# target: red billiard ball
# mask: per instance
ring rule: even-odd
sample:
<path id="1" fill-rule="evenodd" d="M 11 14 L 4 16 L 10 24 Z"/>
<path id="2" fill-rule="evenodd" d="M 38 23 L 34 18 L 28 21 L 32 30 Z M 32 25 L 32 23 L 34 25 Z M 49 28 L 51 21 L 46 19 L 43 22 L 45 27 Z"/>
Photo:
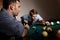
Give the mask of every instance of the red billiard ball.
<path id="1" fill-rule="evenodd" d="M 56 36 L 59 40 L 60 39 L 60 29 L 56 31 Z"/>

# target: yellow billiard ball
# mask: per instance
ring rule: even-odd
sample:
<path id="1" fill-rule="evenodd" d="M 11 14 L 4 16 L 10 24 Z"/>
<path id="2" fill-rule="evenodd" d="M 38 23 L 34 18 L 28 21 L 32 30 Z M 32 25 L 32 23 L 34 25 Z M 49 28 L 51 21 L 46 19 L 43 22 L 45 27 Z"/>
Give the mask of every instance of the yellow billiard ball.
<path id="1" fill-rule="evenodd" d="M 48 35 L 49 34 L 45 31 L 43 31 L 42 34 L 43 37 L 47 37 Z"/>

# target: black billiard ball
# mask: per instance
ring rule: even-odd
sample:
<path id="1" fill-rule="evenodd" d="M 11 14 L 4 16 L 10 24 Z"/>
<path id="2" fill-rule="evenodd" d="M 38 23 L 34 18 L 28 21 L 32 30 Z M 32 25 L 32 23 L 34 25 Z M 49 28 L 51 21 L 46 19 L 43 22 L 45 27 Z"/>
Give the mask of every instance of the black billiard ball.
<path id="1" fill-rule="evenodd" d="M 35 33 L 38 33 L 40 31 L 37 29 L 36 28 Z"/>

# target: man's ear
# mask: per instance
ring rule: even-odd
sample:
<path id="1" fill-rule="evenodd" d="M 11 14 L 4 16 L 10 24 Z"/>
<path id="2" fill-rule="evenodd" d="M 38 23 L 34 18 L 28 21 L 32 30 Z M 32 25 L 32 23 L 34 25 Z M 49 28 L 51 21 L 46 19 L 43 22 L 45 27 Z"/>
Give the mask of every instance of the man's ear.
<path id="1" fill-rule="evenodd" d="M 11 5 L 9 6 L 12 11 L 13 9 L 13 7 Z"/>
<path id="2" fill-rule="evenodd" d="M 13 9 L 15 8 L 13 4 L 11 4 L 10 7 L 11 10 L 15 10 Z"/>

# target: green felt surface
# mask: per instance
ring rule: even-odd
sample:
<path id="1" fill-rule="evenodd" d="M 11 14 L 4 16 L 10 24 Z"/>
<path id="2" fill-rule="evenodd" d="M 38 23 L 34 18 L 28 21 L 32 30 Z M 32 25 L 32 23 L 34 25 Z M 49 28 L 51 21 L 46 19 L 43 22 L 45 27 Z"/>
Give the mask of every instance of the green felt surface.
<path id="1" fill-rule="evenodd" d="M 48 32 L 48 36 L 52 37 L 50 36 L 53 35 L 55 36 L 57 30 L 60 29 L 60 24 L 58 24 L 55 22 L 54 21 L 54 25 L 46 26 L 47 27 L 51 27 L 52 29 L 53 30 L 49 33 L 47 30 L 43 30 L 44 25 L 38 25 L 34 24 L 36 25 L 32 25 L 31 24 L 30 29 L 27 34 L 27 36 L 32 38 L 35 39 L 33 38 L 37 39 L 42 37 L 42 33 L 43 31 L 47 31 Z M 35 30 L 39 30 L 38 31 L 36 34 Z M 34 27 L 34 28 L 33 29 L 33 27 Z"/>

